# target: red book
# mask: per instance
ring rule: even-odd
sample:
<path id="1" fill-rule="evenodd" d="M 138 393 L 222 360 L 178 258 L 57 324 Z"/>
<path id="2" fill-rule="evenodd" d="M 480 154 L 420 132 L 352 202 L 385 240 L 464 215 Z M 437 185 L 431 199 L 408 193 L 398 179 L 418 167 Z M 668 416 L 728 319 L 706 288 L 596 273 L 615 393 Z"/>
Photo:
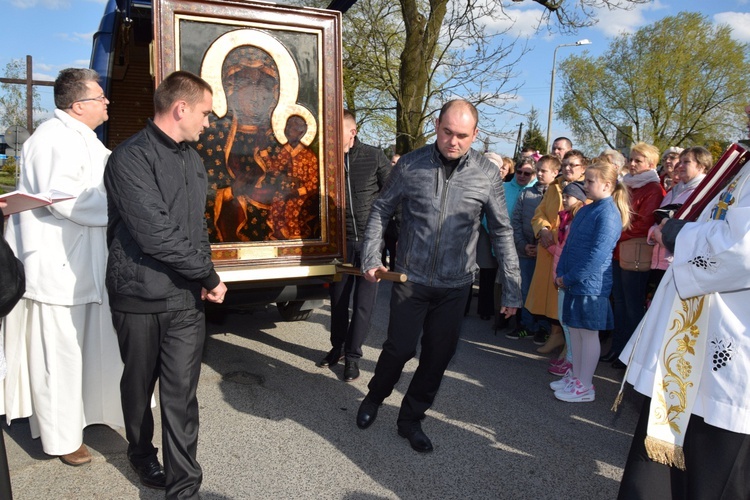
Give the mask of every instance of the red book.
<path id="1" fill-rule="evenodd" d="M 702 181 L 676 213 L 673 218 L 691 221 L 695 221 L 711 201 L 719 194 L 750 159 L 750 152 L 746 148 L 735 143 L 728 148 Z"/>

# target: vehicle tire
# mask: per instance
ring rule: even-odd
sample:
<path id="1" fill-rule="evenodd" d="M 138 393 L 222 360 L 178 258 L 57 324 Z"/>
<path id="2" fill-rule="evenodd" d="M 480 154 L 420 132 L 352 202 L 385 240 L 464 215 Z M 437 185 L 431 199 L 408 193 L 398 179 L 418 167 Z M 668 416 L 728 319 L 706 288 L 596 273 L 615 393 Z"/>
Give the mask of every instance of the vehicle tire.
<path id="1" fill-rule="evenodd" d="M 312 309 L 304 310 L 301 309 L 305 303 L 304 301 L 291 301 L 287 302 L 280 302 L 276 303 L 277 308 L 282 318 L 286 321 L 302 321 L 308 319 L 312 312 Z"/>

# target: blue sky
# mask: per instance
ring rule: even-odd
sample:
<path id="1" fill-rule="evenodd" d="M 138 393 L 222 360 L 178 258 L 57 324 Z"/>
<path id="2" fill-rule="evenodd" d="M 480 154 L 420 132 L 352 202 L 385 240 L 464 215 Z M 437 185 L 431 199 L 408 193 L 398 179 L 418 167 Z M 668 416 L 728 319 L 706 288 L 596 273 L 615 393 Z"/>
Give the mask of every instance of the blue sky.
<path id="1" fill-rule="evenodd" d="M 530 50 L 518 68 L 520 88 L 516 97 L 514 112 L 508 113 L 496 122 L 495 129 L 517 129 L 518 123 L 525 122 L 524 116 L 533 105 L 540 112 L 539 122 L 544 133 L 546 127 L 552 62 L 555 46 L 588 38 L 593 44 L 583 47 L 565 47 L 558 50 L 557 65 L 568 56 L 586 51 L 595 57 L 605 51 L 611 38 L 622 32 L 631 32 L 662 18 L 682 11 L 699 12 L 707 16 L 711 21 L 728 24 L 733 27 L 735 39 L 750 44 L 750 0 L 659 0 L 628 10 L 598 10 L 599 23 L 594 27 L 583 29 L 576 35 L 538 34 L 532 34 L 542 10 L 537 4 L 529 0 L 519 3 L 505 1 L 507 14 L 514 23 L 511 33 L 531 37 L 529 43 Z M 105 0 L 0 0 L 3 24 L 0 34 L 0 71 L 4 71 L 5 65 L 12 59 L 24 59 L 27 54 L 33 57 L 34 79 L 54 79 L 60 69 L 73 66 L 88 67 L 93 33 L 97 30 L 105 5 Z M 38 87 L 44 108 L 53 110 L 52 87 Z M 570 135 L 564 123 L 553 120 L 551 136 Z M 513 141 L 492 145 L 500 154 L 512 154 Z M 558 77 L 555 88 L 560 89 Z"/>

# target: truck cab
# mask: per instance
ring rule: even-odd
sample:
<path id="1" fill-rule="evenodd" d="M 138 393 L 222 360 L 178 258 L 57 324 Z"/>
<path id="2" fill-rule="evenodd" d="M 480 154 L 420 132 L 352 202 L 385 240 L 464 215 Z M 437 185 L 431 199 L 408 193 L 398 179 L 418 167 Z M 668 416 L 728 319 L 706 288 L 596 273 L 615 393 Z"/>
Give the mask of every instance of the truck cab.
<path id="1" fill-rule="evenodd" d="M 327 286 L 336 276 L 336 264 L 344 260 L 345 244 L 342 127 L 341 12 L 248 1 L 178 0 L 109 0 L 93 44 L 91 67 L 102 76 L 102 85 L 109 100 L 109 120 L 96 131 L 110 150 L 142 128 L 153 114 L 153 92 L 163 77 L 176 70 L 192 71 L 210 83 L 214 91 L 210 124 L 194 147 L 204 160 L 209 184 L 205 215 L 215 268 L 228 287 L 227 305 L 276 303 L 284 320 L 302 320 L 328 296 Z"/>

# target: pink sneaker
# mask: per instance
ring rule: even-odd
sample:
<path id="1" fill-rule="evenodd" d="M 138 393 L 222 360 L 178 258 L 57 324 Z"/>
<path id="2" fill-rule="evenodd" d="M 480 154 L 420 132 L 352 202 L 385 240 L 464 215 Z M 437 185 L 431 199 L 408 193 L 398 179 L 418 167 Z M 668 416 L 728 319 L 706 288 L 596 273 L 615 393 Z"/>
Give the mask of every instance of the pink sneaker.
<path id="1" fill-rule="evenodd" d="M 567 360 L 563 357 L 561 358 L 555 357 L 553 358 L 551 358 L 548 362 L 549 365 L 559 365 L 565 362 Z"/>
<path id="2" fill-rule="evenodd" d="M 548 372 L 554 375 L 560 376 L 564 376 L 568 370 L 572 369 L 572 364 L 565 360 L 562 364 L 554 365 L 549 366 Z"/>
<path id="3" fill-rule="evenodd" d="M 573 378 L 564 389 L 555 391 L 554 395 L 559 400 L 567 402 L 591 402 L 595 400 L 595 389 L 593 385 L 585 388 L 579 379 Z"/>
<path id="4" fill-rule="evenodd" d="M 574 378 L 572 370 L 568 370 L 563 377 L 559 380 L 554 381 L 549 384 L 550 390 L 556 391 L 564 389 L 571 381 Z"/>

